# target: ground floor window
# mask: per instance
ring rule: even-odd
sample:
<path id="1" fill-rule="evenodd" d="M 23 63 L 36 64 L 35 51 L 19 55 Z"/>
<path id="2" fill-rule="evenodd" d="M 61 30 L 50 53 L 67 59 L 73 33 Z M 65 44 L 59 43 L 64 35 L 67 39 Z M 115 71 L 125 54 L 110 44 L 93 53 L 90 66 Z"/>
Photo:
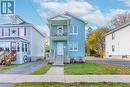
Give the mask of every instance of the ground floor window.
<path id="1" fill-rule="evenodd" d="M 11 50 L 16 50 L 16 42 L 11 42 Z"/>
<path id="2" fill-rule="evenodd" d="M 27 44 L 25 44 L 25 52 L 29 51 L 28 50 L 27 48 L 28 48 Z"/>
<path id="3" fill-rule="evenodd" d="M 20 52 L 20 45 L 21 44 L 17 43 L 17 51 Z"/>
<path id="4" fill-rule="evenodd" d="M 78 42 L 70 42 L 68 48 L 69 46 L 69 51 L 78 51 Z"/>
<path id="5" fill-rule="evenodd" d="M 22 52 L 24 52 L 24 43 L 22 43 Z"/>

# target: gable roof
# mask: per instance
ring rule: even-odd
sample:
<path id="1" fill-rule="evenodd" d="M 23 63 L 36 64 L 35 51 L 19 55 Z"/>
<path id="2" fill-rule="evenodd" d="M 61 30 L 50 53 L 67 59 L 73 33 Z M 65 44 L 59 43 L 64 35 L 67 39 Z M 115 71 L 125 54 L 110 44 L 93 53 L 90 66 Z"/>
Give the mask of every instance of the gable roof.
<path id="1" fill-rule="evenodd" d="M 34 25 L 23 20 L 20 16 L 16 15 L 15 15 L 17 19 L 18 20 L 21 22 L 17 23 L 12 23 L 4 24 L 0 24 L 0 26 L 9 26 L 14 27 L 12 26 L 22 27 L 26 26 L 29 27 L 33 27 L 38 33 L 44 37 L 46 36 L 40 32 Z"/>
<path id="2" fill-rule="evenodd" d="M 119 30 L 130 25 L 130 22 L 127 22 L 123 24 L 118 27 L 114 28 L 112 29 L 114 30 L 112 30 L 105 35 L 106 36 Z"/>
<path id="3" fill-rule="evenodd" d="M 70 16 L 75 17 L 77 19 L 87 24 L 88 22 L 85 20 L 81 18 L 76 16 L 69 12 L 65 12 L 61 14 L 58 14 L 54 16 L 48 18 L 46 19 L 50 20 L 54 18 L 59 16 L 69 19 L 71 19 L 71 17 Z M 65 16 L 67 15 L 65 14 L 71 15 L 69 16 Z"/>
<path id="4" fill-rule="evenodd" d="M 53 16 L 52 16 L 47 19 L 49 20 L 54 19 L 54 18 L 58 17 L 67 18 L 65 19 L 70 19 L 70 17 L 66 16 L 63 14 L 58 14 Z"/>
<path id="5" fill-rule="evenodd" d="M 69 12 L 64 12 L 66 13 L 62 13 L 65 15 L 68 14 L 72 16 L 72 17 L 76 17 L 74 18 L 78 19 L 83 22 L 87 24 L 88 22 L 82 18 L 75 15 Z"/>

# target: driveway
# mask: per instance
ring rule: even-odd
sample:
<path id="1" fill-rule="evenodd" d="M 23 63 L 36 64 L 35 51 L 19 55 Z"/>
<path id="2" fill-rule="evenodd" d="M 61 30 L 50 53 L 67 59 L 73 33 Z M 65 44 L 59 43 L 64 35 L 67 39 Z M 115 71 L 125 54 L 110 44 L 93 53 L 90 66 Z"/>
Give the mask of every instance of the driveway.
<path id="1" fill-rule="evenodd" d="M 32 72 L 45 64 L 47 64 L 47 61 L 42 61 L 44 60 L 40 61 L 39 61 L 27 63 L 17 67 L 9 70 L 1 71 L 0 72 L 1 76 L 3 73 L 3 75 L 6 74 L 10 75 L 8 74 L 14 74 L 12 75 L 16 74 L 14 75 L 19 74 L 28 74 Z M 0 87 L 11 87 L 14 85 L 11 83 L 0 83 Z"/>
<path id="2" fill-rule="evenodd" d="M 0 71 L 0 74 L 28 74 L 32 72 L 42 66 L 42 65 L 47 63 L 47 61 L 35 61 L 37 62 L 32 62 L 24 64 L 12 69 L 3 71 Z"/>
<path id="3" fill-rule="evenodd" d="M 119 65 L 130 66 L 130 59 L 129 61 L 127 60 L 119 60 L 106 58 L 94 58 L 86 57 L 86 61 L 100 62 L 101 63 L 110 64 Z"/>

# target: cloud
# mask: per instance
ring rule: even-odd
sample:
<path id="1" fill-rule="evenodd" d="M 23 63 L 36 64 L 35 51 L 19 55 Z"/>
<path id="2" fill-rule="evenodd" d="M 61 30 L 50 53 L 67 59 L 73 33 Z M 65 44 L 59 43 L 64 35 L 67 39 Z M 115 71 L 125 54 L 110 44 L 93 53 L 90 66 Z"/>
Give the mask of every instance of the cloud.
<path id="1" fill-rule="evenodd" d="M 36 26 L 39 31 L 45 35 L 46 35 L 47 38 L 49 35 L 49 29 L 47 25 L 36 25 Z"/>
<path id="2" fill-rule="evenodd" d="M 102 12 L 99 8 L 98 10 L 98 7 L 94 6 L 86 1 L 84 0 L 65 0 L 61 2 L 61 0 L 52 0 L 54 1 L 50 0 L 32 0 L 34 1 L 38 3 L 39 3 L 39 4 L 41 8 L 37 10 L 40 16 L 45 19 L 48 17 L 58 13 L 62 13 L 66 11 L 68 11 L 88 21 L 89 25 L 87 26 L 95 26 L 99 27 L 101 26 L 105 26 L 109 24 L 110 20 L 118 14 L 125 13 L 123 12 L 128 12 L 128 10 L 120 9 L 111 9 L 106 12 Z"/>
<path id="3" fill-rule="evenodd" d="M 49 10 L 54 13 L 62 13 L 66 11 L 72 12 L 72 13 L 80 15 L 87 13 L 94 9 L 92 5 L 87 2 L 82 2 L 74 0 L 70 0 L 69 2 L 69 0 L 66 2 L 44 2 L 40 3 L 41 7 L 44 8 L 48 9 Z"/>
<path id="4" fill-rule="evenodd" d="M 130 6 L 130 0 L 118 0 L 124 3 L 128 6 Z"/>
<path id="5" fill-rule="evenodd" d="M 99 10 L 92 11 L 91 13 L 87 14 L 84 16 L 82 17 L 87 20 L 89 20 L 87 21 L 93 24 L 93 25 L 102 26 L 107 26 L 110 22 L 112 18 L 119 14 L 122 14 L 126 12 L 129 12 L 129 10 L 117 9 L 110 9 L 108 12 L 104 13 Z"/>

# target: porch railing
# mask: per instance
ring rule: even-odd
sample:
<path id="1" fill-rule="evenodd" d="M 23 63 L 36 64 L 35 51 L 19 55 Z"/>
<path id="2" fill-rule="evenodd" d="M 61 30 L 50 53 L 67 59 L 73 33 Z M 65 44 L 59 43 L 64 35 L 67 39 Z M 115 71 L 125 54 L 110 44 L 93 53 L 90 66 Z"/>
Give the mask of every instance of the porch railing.
<path id="1" fill-rule="evenodd" d="M 55 33 L 53 32 L 52 31 L 51 36 L 68 36 L 68 33 L 67 32 L 59 33 Z"/>

